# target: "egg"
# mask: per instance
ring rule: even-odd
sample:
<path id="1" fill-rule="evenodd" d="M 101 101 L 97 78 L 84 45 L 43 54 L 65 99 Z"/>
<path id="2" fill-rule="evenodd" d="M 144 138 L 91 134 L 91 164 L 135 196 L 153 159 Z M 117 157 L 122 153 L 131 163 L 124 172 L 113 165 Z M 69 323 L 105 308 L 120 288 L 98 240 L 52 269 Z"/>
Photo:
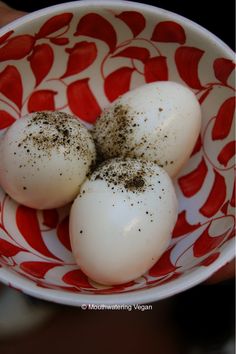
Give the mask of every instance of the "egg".
<path id="1" fill-rule="evenodd" d="M 133 280 L 142 275 L 153 266 L 169 245 L 172 233 L 177 217 L 177 199 L 171 179 L 165 171 L 154 163 L 137 159 L 117 159 L 108 160 L 99 166 L 82 185 L 80 193 L 73 203 L 70 214 L 69 225 L 70 240 L 75 260 L 85 274 L 95 282 L 107 285 L 121 284 Z"/>
<path id="2" fill-rule="evenodd" d="M 77 195 L 81 185 L 95 160 L 96 155 L 94 143 L 90 133 L 76 118 L 66 113 L 57 111 L 53 112 L 46 111 L 44 112 L 37 112 L 29 114 L 15 121 L 9 128 L 1 139 L 0 144 L 0 184 L 5 191 L 16 201 L 28 207 L 40 209 L 48 209 L 60 207 L 72 201 Z"/>
<path id="3" fill-rule="evenodd" d="M 129 157 L 142 158 L 155 162 L 165 169 L 172 178 L 177 174 L 188 159 L 192 151 L 199 134 L 201 125 L 201 111 L 200 106 L 193 92 L 188 88 L 178 83 L 169 81 L 163 81 L 147 84 L 128 92 L 113 102 L 110 107 L 106 108 L 97 121 L 93 132 L 96 145 L 101 156 L 105 159 L 115 157 Z"/>

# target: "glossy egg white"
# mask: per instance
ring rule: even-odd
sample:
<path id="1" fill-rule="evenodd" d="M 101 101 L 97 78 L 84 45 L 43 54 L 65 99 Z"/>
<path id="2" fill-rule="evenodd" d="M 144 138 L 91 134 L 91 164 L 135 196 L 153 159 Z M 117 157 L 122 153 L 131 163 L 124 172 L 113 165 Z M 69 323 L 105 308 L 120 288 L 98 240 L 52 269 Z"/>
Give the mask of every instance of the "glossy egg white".
<path id="1" fill-rule="evenodd" d="M 78 194 L 80 187 L 96 157 L 94 142 L 88 130 L 74 117 L 68 114 L 56 111 L 57 112 L 36 112 L 25 116 L 14 122 L 1 139 L 0 144 L 0 185 L 14 200 L 29 207 L 40 209 L 48 209 L 60 207 L 72 201 Z"/>
<path id="2" fill-rule="evenodd" d="M 96 123 L 94 131 L 94 137 L 99 151 L 104 159 L 115 157 L 132 157 L 141 158 L 155 162 L 165 169 L 171 177 L 176 175 L 188 159 L 192 151 L 200 132 L 201 122 L 201 111 L 200 106 L 193 92 L 187 87 L 175 82 L 167 81 L 149 83 L 126 93 L 115 101 L 110 106 L 105 109 Z"/>
<path id="3" fill-rule="evenodd" d="M 94 281 L 102 284 L 111 285 L 124 283 L 133 280 L 142 275 L 153 266 L 169 245 L 172 233 L 177 217 L 177 199 L 171 179 L 165 171 L 155 163 L 132 159 L 114 159 L 104 162 L 83 184 L 79 195 L 75 200 L 71 208 L 69 227 L 72 250 L 76 261 L 86 275 Z"/>

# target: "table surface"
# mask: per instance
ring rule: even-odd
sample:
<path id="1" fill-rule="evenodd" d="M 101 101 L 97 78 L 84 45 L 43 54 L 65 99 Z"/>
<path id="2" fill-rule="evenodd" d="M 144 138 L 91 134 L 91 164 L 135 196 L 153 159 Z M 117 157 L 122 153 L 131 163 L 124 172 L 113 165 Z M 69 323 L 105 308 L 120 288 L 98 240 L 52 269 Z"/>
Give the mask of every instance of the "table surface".
<path id="1" fill-rule="evenodd" d="M 77 308 L 46 303 L 24 296 L 32 313 L 47 304 L 52 312 L 51 316 L 41 325 L 18 336 L 0 339 L 0 354 L 72 354 L 76 353 L 89 354 L 141 354 L 145 353 L 150 354 L 234 354 L 234 314 L 235 288 L 234 279 L 215 285 L 201 285 L 168 299 L 154 303 L 151 310 L 142 311 L 138 310 L 84 310 Z M 10 289 L 11 293 L 17 290 Z"/>

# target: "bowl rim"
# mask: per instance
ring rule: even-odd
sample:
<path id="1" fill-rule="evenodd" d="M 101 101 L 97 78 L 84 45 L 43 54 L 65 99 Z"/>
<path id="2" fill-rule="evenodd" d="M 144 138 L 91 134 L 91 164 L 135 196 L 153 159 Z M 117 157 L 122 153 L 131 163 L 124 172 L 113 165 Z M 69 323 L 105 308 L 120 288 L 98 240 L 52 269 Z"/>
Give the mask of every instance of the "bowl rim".
<path id="1" fill-rule="evenodd" d="M 45 300 L 67 305 L 78 306 L 85 304 L 111 305 L 118 304 L 144 304 L 160 300 L 174 295 L 190 288 L 204 281 L 235 257 L 235 242 L 233 238 L 232 240 L 228 241 L 224 248 L 224 252 L 220 254 L 220 257 L 207 267 L 200 266 L 184 275 L 179 279 L 173 280 L 169 283 L 153 287 L 148 289 L 136 290 L 127 293 L 97 294 L 85 294 L 68 292 L 65 290 L 56 290 L 39 287 L 33 280 L 31 281 L 3 266 L 0 269 L 0 281 L 29 295 Z M 99 4 L 99 9 L 109 7 L 110 9 L 119 7 L 121 9 L 137 11 L 143 11 L 148 15 L 157 14 L 184 24 L 185 27 L 193 30 L 209 41 L 215 44 L 223 51 L 225 56 L 233 60 L 235 57 L 234 51 L 218 37 L 211 32 L 195 22 L 173 12 L 152 5 L 128 1 L 116 0 L 83 0 L 64 3 L 44 8 L 28 14 L 4 26 L 0 30 L 0 36 L 9 31 L 14 30 L 20 26 L 25 25 L 39 18 L 61 11 L 73 10 L 77 8 L 97 8 Z"/>
<path id="2" fill-rule="evenodd" d="M 140 3 L 134 1 L 118 0 L 77 0 L 50 6 L 44 8 L 27 14 L 19 18 L 0 28 L 0 36 L 6 32 L 10 31 L 17 27 L 37 19 L 41 17 L 45 16 L 63 9 L 64 10 L 87 7 L 98 7 L 98 3 L 100 8 L 108 6 L 111 7 L 116 7 L 118 6 L 125 9 L 139 10 L 143 10 L 147 12 L 151 15 L 155 12 L 165 16 L 169 18 L 175 18 L 186 25 L 190 28 L 195 29 L 203 35 L 210 38 L 214 42 L 225 50 L 230 57 L 231 55 L 233 60 L 235 54 L 233 50 L 217 36 L 197 23 L 183 16 L 168 10 L 166 10 L 160 7 L 148 4 Z"/>
<path id="3" fill-rule="evenodd" d="M 146 304 L 165 299 L 191 288 L 205 281 L 215 273 L 215 272 L 234 259 L 235 240 L 233 239 L 227 243 L 223 254 L 210 265 L 206 267 L 202 266 L 198 266 L 194 271 L 184 275 L 181 279 L 177 279 L 173 280 L 169 283 L 148 289 L 136 290 L 131 292 L 123 293 L 99 294 L 87 294 L 67 292 L 66 290 L 57 290 L 40 287 L 35 283 L 14 273 L 10 270 L 4 267 L 0 268 L 0 280 L 7 285 L 28 295 L 44 300 L 66 305 L 75 306 L 80 306 L 93 304 L 100 305 L 105 305 Z"/>

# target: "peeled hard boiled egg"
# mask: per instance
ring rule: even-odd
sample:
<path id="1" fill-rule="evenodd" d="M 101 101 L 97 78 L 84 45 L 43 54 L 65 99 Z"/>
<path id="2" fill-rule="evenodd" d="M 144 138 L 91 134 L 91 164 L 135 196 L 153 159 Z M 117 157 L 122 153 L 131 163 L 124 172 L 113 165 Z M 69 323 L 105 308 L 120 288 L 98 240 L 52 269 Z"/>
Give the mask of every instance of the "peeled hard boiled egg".
<path id="1" fill-rule="evenodd" d="M 48 209 L 62 206 L 71 201 L 77 196 L 81 185 L 95 159 L 95 147 L 91 136 L 87 129 L 74 117 L 60 111 L 48 112 L 36 112 L 25 116 L 17 120 L 6 132 L 0 142 L 0 185 L 13 199 L 22 204 L 33 208 L 42 209 Z"/>
<path id="2" fill-rule="evenodd" d="M 111 285 L 124 283 L 133 280 L 146 272 L 159 258 L 169 245 L 171 234 L 177 218 L 177 201 L 174 188 L 171 179 L 165 171 L 154 163 L 135 159 L 118 159 L 110 159 L 98 167 L 83 184 L 79 195 L 75 200 L 71 208 L 69 228 L 72 250 L 76 261 L 86 275 L 98 283 Z"/>
<path id="3" fill-rule="evenodd" d="M 130 157 L 143 158 L 155 162 L 166 170 L 170 176 L 175 176 L 189 157 L 200 132 L 201 120 L 201 113 L 200 106 L 193 92 L 183 85 L 169 81 L 163 81 L 144 85 L 125 94 L 113 102 L 111 106 L 105 109 L 96 123 L 94 131 L 94 137 L 98 150 L 104 159 L 115 157 Z"/>

